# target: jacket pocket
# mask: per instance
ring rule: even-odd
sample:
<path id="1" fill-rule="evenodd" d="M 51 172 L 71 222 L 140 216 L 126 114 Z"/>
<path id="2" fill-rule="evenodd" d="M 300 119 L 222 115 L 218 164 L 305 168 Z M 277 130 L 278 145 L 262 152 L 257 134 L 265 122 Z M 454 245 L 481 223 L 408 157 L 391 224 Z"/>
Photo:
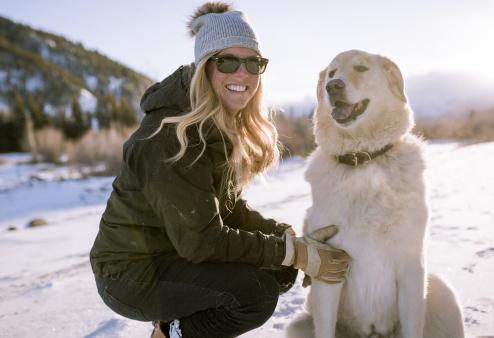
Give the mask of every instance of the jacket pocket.
<path id="1" fill-rule="evenodd" d="M 134 306 L 120 300 L 110 293 L 108 286 L 106 286 L 103 291 L 101 296 L 106 305 L 111 309 L 118 314 L 130 319 L 141 321 L 148 321 L 143 314 L 141 310 Z"/>

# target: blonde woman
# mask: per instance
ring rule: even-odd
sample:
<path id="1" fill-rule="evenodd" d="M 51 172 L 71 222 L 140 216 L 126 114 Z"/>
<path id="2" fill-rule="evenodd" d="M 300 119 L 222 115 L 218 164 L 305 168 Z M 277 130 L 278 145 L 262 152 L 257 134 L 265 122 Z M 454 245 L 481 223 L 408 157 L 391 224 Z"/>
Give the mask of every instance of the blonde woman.
<path id="1" fill-rule="evenodd" d="M 215 337 L 234 337 L 262 325 L 273 313 L 279 296 L 293 285 L 299 268 L 313 277 L 332 282 L 340 282 L 344 277 L 348 259 L 345 253 L 316 242 L 313 238 L 323 240 L 335 232 L 334 227 L 327 227 L 311 238 L 297 237 L 289 225 L 266 219 L 250 208 L 240 196 L 241 190 L 257 175 L 278 160 L 277 132 L 261 108 L 262 91 L 261 76 L 269 62 L 262 55 L 255 33 L 243 14 L 222 3 L 207 3 L 198 9 L 191 19 L 189 27 L 195 39 L 195 63 L 189 66 L 182 66 L 165 80 L 150 87 L 144 95 L 140 105 L 146 114 L 139 128 L 124 145 L 122 168 L 114 183 L 90 256 L 98 290 L 104 302 L 114 311 L 131 319 L 155 322 L 152 337 Z"/>

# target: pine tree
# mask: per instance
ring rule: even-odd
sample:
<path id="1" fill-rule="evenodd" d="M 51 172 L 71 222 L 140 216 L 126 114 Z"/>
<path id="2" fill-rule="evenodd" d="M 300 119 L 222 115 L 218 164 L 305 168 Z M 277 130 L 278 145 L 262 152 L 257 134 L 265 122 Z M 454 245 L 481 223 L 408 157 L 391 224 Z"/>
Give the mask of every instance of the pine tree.
<path id="1" fill-rule="evenodd" d="M 72 120 L 76 125 L 82 129 L 84 128 L 84 123 L 83 119 L 82 110 L 78 99 L 77 98 L 73 98 L 72 103 Z"/>
<path id="2" fill-rule="evenodd" d="M 108 129 L 110 126 L 110 111 L 107 96 L 108 95 L 102 94 L 98 96 L 97 109 L 95 114 L 98 122 L 99 129 Z"/>
<path id="3" fill-rule="evenodd" d="M 64 133 L 67 138 L 76 139 L 81 137 L 89 128 L 89 126 L 84 118 L 78 98 L 74 98 L 72 101 L 71 112 L 72 112 L 70 120 L 65 120 L 65 128 L 63 129 Z"/>
<path id="4" fill-rule="evenodd" d="M 110 119 L 110 124 L 113 122 L 117 122 L 118 124 L 119 116 L 119 115 L 117 103 L 115 97 L 111 94 L 107 94 L 106 102 L 107 102 L 108 111 Z"/>
<path id="5" fill-rule="evenodd" d="M 21 94 L 17 89 L 14 89 L 8 96 L 11 109 L 10 110 L 8 115 L 4 116 L 0 119 L 0 152 L 23 151 L 26 145 L 26 116 L 24 103 L 24 99 Z"/>
<path id="6" fill-rule="evenodd" d="M 43 106 L 41 100 L 31 95 L 30 95 L 27 102 L 28 108 L 33 124 L 35 130 L 40 129 L 48 125 L 49 124 L 49 120 L 43 110 Z"/>
<path id="7" fill-rule="evenodd" d="M 126 98 L 122 97 L 121 98 L 118 105 L 118 109 L 119 115 L 118 119 L 122 125 L 129 127 L 133 126 L 137 124 L 137 120 L 136 115 L 134 111 L 131 107 Z"/>
<path id="8" fill-rule="evenodd" d="M 13 95 L 13 107 L 11 119 L 13 131 L 12 129 L 13 142 L 12 147 L 13 151 L 22 151 L 25 143 L 26 131 L 26 118 L 25 111 L 24 100 L 21 94 L 18 90 L 14 90 Z"/>
<path id="9" fill-rule="evenodd" d="M 65 114 L 64 110 L 60 109 L 57 109 L 53 118 L 52 119 L 53 126 L 58 129 L 62 131 L 64 131 L 67 123 Z"/>

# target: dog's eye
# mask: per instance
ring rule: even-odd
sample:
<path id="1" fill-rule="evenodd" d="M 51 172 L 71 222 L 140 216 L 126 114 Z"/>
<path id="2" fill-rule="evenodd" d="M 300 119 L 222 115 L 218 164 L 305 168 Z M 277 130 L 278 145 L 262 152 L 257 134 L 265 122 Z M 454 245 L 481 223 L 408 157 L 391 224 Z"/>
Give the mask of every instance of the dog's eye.
<path id="1" fill-rule="evenodd" d="M 352 68 L 358 72 L 364 72 L 368 70 L 369 70 L 369 68 L 363 65 L 356 65 Z"/>
<path id="2" fill-rule="evenodd" d="M 331 78 L 335 75 L 336 71 L 336 69 L 335 69 L 329 72 L 329 78 Z"/>

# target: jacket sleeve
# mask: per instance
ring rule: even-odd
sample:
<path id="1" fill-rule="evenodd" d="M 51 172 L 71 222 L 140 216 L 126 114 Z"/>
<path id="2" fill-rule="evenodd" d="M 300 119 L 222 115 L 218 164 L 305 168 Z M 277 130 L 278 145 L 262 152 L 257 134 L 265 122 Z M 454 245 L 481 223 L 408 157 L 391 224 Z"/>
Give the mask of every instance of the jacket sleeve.
<path id="1" fill-rule="evenodd" d="M 259 231 L 265 234 L 272 234 L 281 237 L 290 225 L 277 222 L 273 219 L 263 217 L 259 212 L 251 208 L 244 199 L 240 198 L 236 202 L 231 214 L 224 219 L 225 223 L 234 225 L 243 230 L 252 232 Z"/>
<path id="2" fill-rule="evenodd" d="M 224 224 L 219 209 L 219 202 L 214 192 L 212 171 L 213 165 L 206 152 L 196 161 L 202 149 L 202 145 L 190 146 L 181 160 L 172 164 L 164 160 L 175 154 L 178 147 L 170 147 L 171 144 L 151 142 L 150 144 L 142 144 L 141 147 L 152 146 L 153 150 L 142 151 L 136 155 L 138 176 L 142 178 L 143 193 L 154 211 L 162 221 L 168 237 L 179 255 L 192 262 L 197 263 L 210 261 L 223 262 L 236 262 L 247 263 L 262 267 L 270 267 L 279 266 L 284 258 L 285 250 L 284 241 L 278 237 L 258 232 L 251 232 L 232 228 Z"/>

